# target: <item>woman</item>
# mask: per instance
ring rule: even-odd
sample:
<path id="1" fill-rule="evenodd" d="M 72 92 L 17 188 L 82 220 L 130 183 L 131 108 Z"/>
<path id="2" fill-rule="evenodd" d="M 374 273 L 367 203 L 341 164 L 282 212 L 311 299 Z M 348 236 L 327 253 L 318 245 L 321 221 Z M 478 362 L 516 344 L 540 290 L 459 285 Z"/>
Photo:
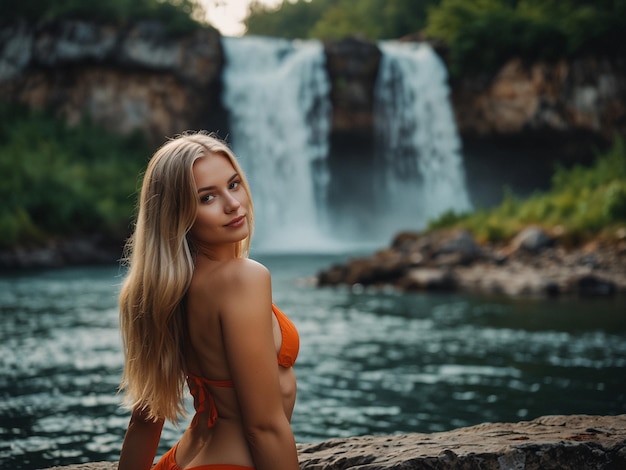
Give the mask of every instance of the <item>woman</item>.
<path id="1" fill-rule="evenodd" d="M 135 230 L 127 246 L 128 273 L 120 294 L 120 320 L 125 352 L 125 366 L 121 385 L 132 414 L 120 457 L 119 470 L 139 470 L 152 468 L 164 420 L 176 421 L 184 413 L 183 398 L 185 381 L 194 399 L 195 416 L 179 442 L 163 456 L 154 468 L 158 470 L 218 470 L 223 469 L 298 470 L 296 446 L 289 422 L 295 401 L 296 383 L 292 367 L 299 348 L 298 335 L 293 325 L 272 303 L 270 274 L 265 267 L 247 258 L 253 226 L 253 206 L 247 181 L 231 150 L 221 141 L 205 133 L 188 133 L 166 142 L 150 160 L 143 181 Z"/>

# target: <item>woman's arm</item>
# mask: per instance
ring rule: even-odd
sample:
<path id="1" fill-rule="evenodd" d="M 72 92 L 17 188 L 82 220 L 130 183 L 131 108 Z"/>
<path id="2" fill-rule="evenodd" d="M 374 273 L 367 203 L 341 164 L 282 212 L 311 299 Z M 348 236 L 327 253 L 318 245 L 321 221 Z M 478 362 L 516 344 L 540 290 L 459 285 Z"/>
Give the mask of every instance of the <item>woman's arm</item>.
<path id="1" fill-rule="evenodd" d="M 269 273 L 265 267 L 248 260 L 243 263 L 224 297 L 220 316 L 226 353 L 240 408 L 246 437 L 256 470 L 298 470 L 299 466 L 294 436 L 284 409 L 278 374 L 278 367 L 272 327 L 271 294 L 271 281 Z"/>
<path id="2" fill-rule="evenodd" d="M 152 466 L 157 449 L 164 422 L 163 419 L 155 422 L 147 418 L 146 411 L 135 407 L 132 413 L 127 431 L 125 435 L 119 462 L 118 470 L 149 470 Z"/>

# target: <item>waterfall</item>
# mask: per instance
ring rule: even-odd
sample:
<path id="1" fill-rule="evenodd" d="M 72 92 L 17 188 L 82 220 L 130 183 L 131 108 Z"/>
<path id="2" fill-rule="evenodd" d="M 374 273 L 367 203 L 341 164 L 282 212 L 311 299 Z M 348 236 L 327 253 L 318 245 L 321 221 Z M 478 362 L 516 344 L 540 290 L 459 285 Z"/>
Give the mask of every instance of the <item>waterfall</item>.
<path id="1" fill-rule="evenodd" d="M 223 75 L 223 102 L 229 113 L 229 141 L 249 179 L 255 203 L 256 227 L 253 248 L 265 251 L 314 251 L 386 244 L 398 231 L 422 229 L 430 219 L 448 210 L 463 211 L 470 209 L 458 136 L 448 98 L 445 67 L 428 45 L 387 42 L 379 44 L 383 54 L 375 91 L 375 134 L 376 150 L 355 159 L 342 159 L 343 155 L 330 155 L 329 142 L 331 107 L 329 99 L 330 88 L 323 47 L 319 41 L 293 41 L 248 36 L 241 38 L 222 38 L 226 61 Z"/>
<path id="2" fill-rule="evenodd" d="M 330 122 L 329 84 L 325 68 L 325 58 L 322 45 L 316 41 L 292 41 L 253 37 L 223 39 L 226 62 L 223 78 L 224 89 L 223 100 L 230 117 L 231 145 L 249 179 L 255 204 L 256 228 L 253 246 L 266 250 L 312 249 L 326 242 L 325 215 L 328 174 L 326 163 Z"/>
<path id="3" fill-rule="evenodd" d="M 402 43 L 389 41 L 379 43 L 382 55 L 375 91 L 375 128 L 377 143 L 377 163 L 379 183 L 385 189 L 384 206 L 394 209 L 387 219 L 397 218 L 398 222 L 388 221 L 398 228 L 424 228 L 427 222 L 449 210 L 460 212 L 469 211 L 471 205 L 466 186 L 460 143 L 448 94 L 446 67 L 429 45 L 421 43 Z"/>

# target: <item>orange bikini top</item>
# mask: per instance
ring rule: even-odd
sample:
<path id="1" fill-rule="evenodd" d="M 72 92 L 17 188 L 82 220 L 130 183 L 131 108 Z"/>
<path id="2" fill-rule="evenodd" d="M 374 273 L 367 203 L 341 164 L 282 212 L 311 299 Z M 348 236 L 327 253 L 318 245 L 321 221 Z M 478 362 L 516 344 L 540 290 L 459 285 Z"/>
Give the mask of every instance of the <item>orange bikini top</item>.
<path id="1" fill-rule="evenodd" d="M 233 384 L 232 380 L 211 380 L 189 373 L 187 375 L 187 384 L 194 401 L 194 408 L 196 413 L 191 423 L 190 427 L 195 427 L 197 423 L 198 414 L 209 409 L 208 427 L 213 427 L 217 419 L 218 415 L 214 400 L 209 388 L 210 386 L 219 387 L 232 388 Z M 272 310 L 279 323 L 282 337 L 282 342 L 277 357 L 279 365 L 286 368 L 292 367 L 295 363 L 299 350 L 299 336 L 296 327 L 291 321 L 276 305 L 272 304 Z"/>
<path id="2" fill-rule="evenodd" d="M 278 353 L 278 364 L 286 369 L 294 366 L 299 350 L 299 335 L 295 326 L 291 321 L 276 305 L 272 304 L 272 310 L 278 321 L 280 328 L 282 337 L 282 341 L 280 349 Z"/>

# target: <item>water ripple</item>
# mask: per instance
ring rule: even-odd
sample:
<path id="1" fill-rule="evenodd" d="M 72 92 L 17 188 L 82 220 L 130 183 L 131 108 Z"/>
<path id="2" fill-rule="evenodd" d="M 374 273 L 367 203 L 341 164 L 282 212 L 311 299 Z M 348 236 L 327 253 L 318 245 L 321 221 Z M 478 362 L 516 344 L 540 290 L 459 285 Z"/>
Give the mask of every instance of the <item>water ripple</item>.
<path id="1" fill-rule="evenodd" d="M 487 421 L 514 421 L 549 414 L 626 414 L 626 316 L 623 302 L 512 301 L 508 299 L 480 299 L 454 295 L 401 295 L 394 292 L 354 291 L 350 289 L 315 289 L 297 279 L 331 263 L 331 257 L 270 257 L 263 261 L 273 270 L 274 300 L 294 319 L 301 336 L 301 350 L 296 369 L 298 380 L 298 398 L 292 424 L 299 443 L 364 434 L 441 431 Z M 118 268 L 89 268 L 27 273 L 0 278 L 0 468 L 29 469 L 100 460 L 116 460 L 128 420 L 128 412 L 120 408 L 117 392 L 123 361 L 118 325 L 116 297 L 119 286 Z M 181 430 L 169 424 L 164 428 L 159 449 L 161 454 L 179 438 Z"/>

